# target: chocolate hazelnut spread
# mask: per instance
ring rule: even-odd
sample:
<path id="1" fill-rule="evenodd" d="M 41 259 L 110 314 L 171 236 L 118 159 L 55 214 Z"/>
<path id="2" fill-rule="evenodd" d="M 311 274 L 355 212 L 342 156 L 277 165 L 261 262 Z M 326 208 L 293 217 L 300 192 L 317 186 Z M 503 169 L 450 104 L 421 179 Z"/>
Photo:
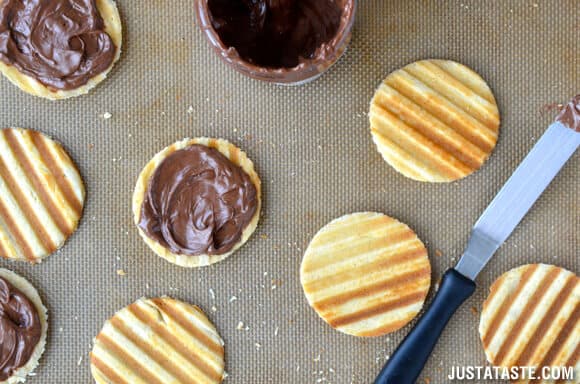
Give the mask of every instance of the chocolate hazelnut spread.
<path id="1" fill-rule="evenodd" d="M 319 50 L 320 47 L 329 42 L 335 37 L 341 25 L 344 7 L 339 5 L 337 0 L 208 0 L 208 6 L 212 25 L 222 41 L 226 46 L 235 48 L 240 56 L 245 60 L 258 66 L 276 68 L 289 68 L 297 66 L 304 59 L 311 59 L 317 54 L 324 54 L 324 50 Z"/>
<path id="2" fill-rule="evenodd" d="M 111 38 L 104 30 L 104 22 L 96 6 L 95 0 L 2 0 L 0 4 L 0 60 L 6 64 L 14 66 L 21 72 L 34 78 L 49 88 L 59 90 L 72 90 L 84 85 L 93 77 L 107 70 L 115 59 L 116 48 Z"/>
<path id="3" fill-rule="evenodd" d="M 4 381 L 13 375 L 14 371 L 23 366 L 29 361 L 41 337 L 42 331 L 40 318 L 36 308 L 32 302 L 20 291 L 3 278 L 0 277 L 0 381 Z"/>
<path id="4" fill-rule="evenodd" d="M 580 95 L 576 95 L 567 105 L 564 106 L 555 120 L 572 129 L 576 131 L 576 132 L 580 132 Z"/>
<path id="5" fill-rule="evenodd" d="M 174 152 L 159 164 L 150 180 L 142 206 L 139 227 L 150 237 L 174 253 L 194 256 L 203 254 L 212 255 L 220 255 L 228 252 L 241 240 L 243 231 L 252 219 L 256 211 L 258 202 L 257 190 L 247 174 L 218 151 L 203 145 L 196 144 Z"/>

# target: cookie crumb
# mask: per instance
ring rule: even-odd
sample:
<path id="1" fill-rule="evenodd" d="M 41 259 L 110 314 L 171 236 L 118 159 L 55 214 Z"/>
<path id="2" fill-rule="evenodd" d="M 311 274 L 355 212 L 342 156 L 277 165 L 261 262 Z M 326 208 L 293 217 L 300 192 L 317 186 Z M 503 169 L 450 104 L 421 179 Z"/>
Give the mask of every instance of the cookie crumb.
<path id="1" fill-rule="evenodd" d="M 478 309 L 474 306 L 471 307 L 471 311 L 474 315 L 478 315 Z"/>
<path id="2" fill-rule="evenodd" d="M 79 358 L 79 359 L 77 363 L 78 366 L 80 366 L 82 362 L 83 358 L 82 356 L 80 357 Z"/>
<path id="3" fill-rule="evenodd" d="M 106 112 L 102 115 L 103 119 L 107 120 L 111 118 L 112 116 L 113 115 L 109 112 Z"/>
<path id="4" fill-rule="evenodd" d="M 437 257 L 441 257 L 443 256 L 443 252 L 441 250 L 437 249 L 435 250 L 435 254 Z"/>
<path id="5" fill-rule="evenodd" d="M 125 276 L 127 274 L 124 270 L 120 269 L 119 269 L 115 272 L 120 276 Z"/>
<path id="6" fill-rule="evenodd" d="M 191 104 L 188 108 L 187 112 L 188 114 L 192 114 L 194 111 L 193 105 L 192 107 Z"/>
<path id="7" fill-rule="evenodd" d="M 236 328 L 238 330 L 243 330 L 244 328 L 244 323 L 240 321 L 237 325 Z"/>
<path id="8" fill-rule="evenodd" d="M 230 304 L 231 303 L 235 301 L 239 299 L 235 296 L 232 296 L 229 300 Z"/>

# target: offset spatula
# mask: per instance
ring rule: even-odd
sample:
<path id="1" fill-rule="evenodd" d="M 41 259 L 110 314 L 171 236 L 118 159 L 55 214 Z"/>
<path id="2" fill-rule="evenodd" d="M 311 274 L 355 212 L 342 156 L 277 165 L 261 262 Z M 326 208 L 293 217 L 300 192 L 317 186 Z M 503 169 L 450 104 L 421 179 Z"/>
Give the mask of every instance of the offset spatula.
<path id="1" fill-rule="evenodd" d="M 443 276 L 439 290 L 430 307 L 421 318 L 414 328 L 397 349 L 376 380 L 374 384 L 414 384 L 423 368 L 448 321 L 462 303 L 474 293 L 476 286 L 474 280 L 501 245 L 508 237 L 567 161 L 574 153 L 580 144 L 580 130 L 573 122 L 579 123 L 580 117 L 579 108 L 580 96 L 566 108 L 572 108 L 571 112 L 566 110 L 560 115 L 561 119 L 551 125 L 490 204 L 475 225 L 464 254 L 455 268 L 448 270 Z"/>

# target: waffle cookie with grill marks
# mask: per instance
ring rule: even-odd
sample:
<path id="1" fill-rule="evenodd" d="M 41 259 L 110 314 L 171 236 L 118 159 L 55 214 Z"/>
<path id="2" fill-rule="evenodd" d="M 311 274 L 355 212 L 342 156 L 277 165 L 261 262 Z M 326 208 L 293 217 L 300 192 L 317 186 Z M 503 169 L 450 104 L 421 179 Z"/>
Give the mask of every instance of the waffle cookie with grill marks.
<path id="1" fill-rule="evenodd" d="M 368 212 L 347 215 L 333 221 L 320 230 L 314 237 L 305 253 L 301 267 L 301 282 L 308 301 L 324 321 L 341 332 L 357 336 L 378 336 L 392 332 L 404 326 L 418 314 L 422 307 L 430 286 L 431 270 L 426 248 L 413 231 L 406 225 L 383 214 Z"/>
<path id="2" fill-rule="evenodd" d="M 451 61 L 435 60 L 426 60 L 413 63 L 390 74 L 378 88 L 372 100 L 369 113 L 372 136 L 379 151 L 385 160 L 399 172 L 412 179 L 429 182 L 449 182 L 465 177 L 480 168 L 490 155 L 496 144 L 499 132 L 500 118 L 495 99 L 489 87 L 479 75 L 463 65 Z"/>
<path id="3" fill-rule="evenodd" d="M 542 367 L 547 366 L 564 367 L 575 367 L 575 381 L 566 381 L 566 383 L 578 383 L 580 379 L 580 279 L 574 273 L 555 266 L 542 264 L 531 264 L 514 269 L 500 276 L 491 287 L 489 295 L 483 306 L 479 328 L 480 335 L 487 358 L 492 364 L 502 367 L 525 366 Z M 548 381 L 531 381 L 523 379 L 517 383 L 548 383 Z"/>

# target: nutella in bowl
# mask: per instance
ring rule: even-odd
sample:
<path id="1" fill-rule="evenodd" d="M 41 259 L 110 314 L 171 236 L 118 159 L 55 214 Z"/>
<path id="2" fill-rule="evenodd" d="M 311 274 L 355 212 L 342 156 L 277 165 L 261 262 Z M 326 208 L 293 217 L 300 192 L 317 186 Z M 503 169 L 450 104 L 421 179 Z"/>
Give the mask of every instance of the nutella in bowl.
<path id="1" fill-rule="evenodd" d="M 357 0 L 196 0 L 198 23 L 214 49 L 224 61 L 240 72 L 253 78 L 280 84 L 297 85 L 316 79 L 342 56 L 349 42 L 356 9 Z"/>

